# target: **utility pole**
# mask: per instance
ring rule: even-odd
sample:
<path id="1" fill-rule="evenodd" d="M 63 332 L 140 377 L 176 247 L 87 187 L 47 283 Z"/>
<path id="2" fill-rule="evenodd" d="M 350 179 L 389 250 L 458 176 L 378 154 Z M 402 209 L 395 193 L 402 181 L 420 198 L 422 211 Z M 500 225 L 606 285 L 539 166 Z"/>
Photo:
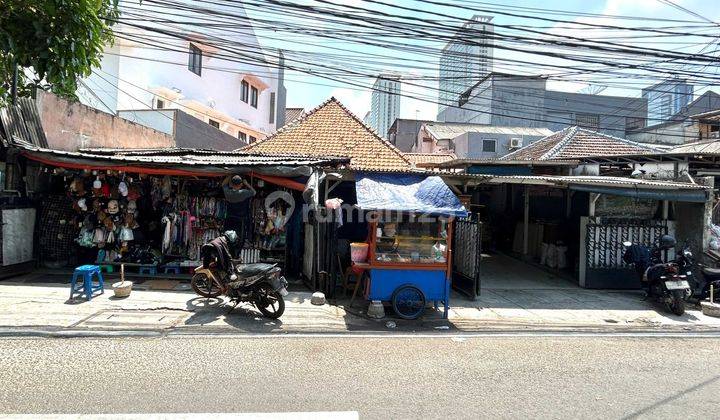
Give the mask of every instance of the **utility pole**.
<path id="1" fill-rule="evenodd" d="M 11 102 L 13 105 L 16 104 L 17 100 L 17 94 L 18 72 L 18 68 L 17 61 L 15 57 L 13 57 L 13 73 L 11 87 Z"/>

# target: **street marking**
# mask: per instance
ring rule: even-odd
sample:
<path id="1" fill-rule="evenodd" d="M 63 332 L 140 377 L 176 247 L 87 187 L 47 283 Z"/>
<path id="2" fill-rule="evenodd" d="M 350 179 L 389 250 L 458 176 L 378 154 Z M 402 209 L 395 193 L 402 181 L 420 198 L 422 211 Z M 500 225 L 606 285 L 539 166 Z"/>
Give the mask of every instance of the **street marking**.
<path id="1" fill-rule="evenodd" d="M 343 412 L 288 412 L 266 413 L 144 413 L 110 414 L 28 414 L 0 415 L 0 419 L 27 420 L 35 419 L 52 420 L 129 420 L 133 419 L 174 420 L 179 420 L 205 418 L 212 418 L 215 420 L 221 420 L 225 419 L 232 420 L 291 420 L 323 420 L 327 419 L 346 420 L 359 420 L 359 413 L 355 411 L 345 411 Z"/>

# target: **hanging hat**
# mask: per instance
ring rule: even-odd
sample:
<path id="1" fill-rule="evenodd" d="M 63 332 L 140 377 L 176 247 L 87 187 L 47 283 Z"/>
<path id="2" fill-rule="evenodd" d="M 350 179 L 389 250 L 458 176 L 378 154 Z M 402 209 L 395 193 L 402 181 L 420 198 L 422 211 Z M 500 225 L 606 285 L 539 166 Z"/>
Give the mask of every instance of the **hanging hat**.
<path id="1" fill-rule="evenodd" d="M 124 197 L 128 195 L 128 188 L 127 184 L 123 181 L 121 181 L 118 186 L 118 190 L 120 194 Z"/>
<path id="2" fill-rule="evenodd" d="M 80 198 L 77 203 L 79 208 L 83 211 L 87 211 L 88 209 L 85 198 Z"/>
<path id="3" fill-rule="evenodd" d="M 107 212 L 110 214 L 117 214 L 119 210 L 119 204 L 117 200 L 110 200 L 108 203 Z"/>
<path id="4" fill-rule="evenodd" d="M 101 182 L 99 177 L 97 177 L 93 183 L 93 189 L 98 189 L 102 188 L 102 182 Z"/>

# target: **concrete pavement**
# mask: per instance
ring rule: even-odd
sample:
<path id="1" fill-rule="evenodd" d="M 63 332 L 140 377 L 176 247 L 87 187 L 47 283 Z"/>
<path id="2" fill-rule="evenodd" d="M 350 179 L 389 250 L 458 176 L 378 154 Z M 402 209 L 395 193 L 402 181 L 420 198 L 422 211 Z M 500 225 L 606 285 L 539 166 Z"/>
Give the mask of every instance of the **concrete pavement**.
<path id="1" fill-rule="evenodd" d="M 253 337 L 216 338 L 100 339 L 0 339 L 0 413 L 149 413 L 358 412 L 361 418 L 555 418 L 560 419 L 715 418 L 720 409 L 720 363 L 717 339 L 694 338 L 538 337 L 401 337 L 363 338 L 348 334 L 336 338 L 287 335 L 265 335 Z"/>
<path id="2" fill-rule="evenodd" d="M 441 314 L 429 308 L 422 320 L 406 321 L 394 318 L 391 309 L 387 308 L 387 317 L 382 320 L 372 320 L 365 316 L 366 302 L 358 302 L 351 308 L 346 300 L 320 306 L 310 305 L 310 292 L 292 291 L 287 299 L 286 312 L 280 320 L 263 319 L 251 306 L 238 307 L 230 313 L 228 303 L 218 299 L 204 299 L 189 291 L 187 283 L 160 281 L 146 281 L 126 299 L 114 299 L 111 289 L 87 302 L 83 297 L 70 301 L 68 285 L 57 284 L 0 282 L 0 333 L 7 335 L 22 332 L 49 332 L 152 331 L 160 333 L 261 333 L 272 332 L 301 333 L 337 333 L 371 331 L 433 331 L 538 330 L 638 330 L 653 331 L 720 330 L 720 319 L 705 316 L 698 310 L 690 310 L 682 317 L 675 316 L 641 299 L 639 294 L 566 288 L 529 290 L 485 289 L 478 301 L 469 301 L 455 294 L 452 299 L 449 320 L 441 320 Z"/>

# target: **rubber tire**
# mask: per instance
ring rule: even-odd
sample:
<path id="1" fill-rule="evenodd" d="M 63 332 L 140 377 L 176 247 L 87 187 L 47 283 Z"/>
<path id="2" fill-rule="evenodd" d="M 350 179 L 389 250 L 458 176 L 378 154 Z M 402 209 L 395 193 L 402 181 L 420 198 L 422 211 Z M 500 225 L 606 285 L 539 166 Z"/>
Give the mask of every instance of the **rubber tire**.
<path id="1" fill-rule="evenodd" d="M 218 297 L 222 294 L 222 290 L 218 288 L 216 293 L 209 293 L 205 290 L 201 289 L 198 283 L 200 279 L 205 278 L 208 283 L 210 280 L 205 274 L 201 273 L 197 273 L 193 275 L 191 282 L 191 286 L 195 293 L 201 296 L 208 298 L 214 298 Z"/>
<path id="2" fill-rule="evenodd" d="M 402 285 L 394 291 L 391 299 L 392 307 L 394 311 L 400 318 L 409 320 L 413 320 L 419 318 L 425 310 L 425 306 L 427 302 L 424 293 L 418 288 L 414 286 L 410 285 Z M 413 315 L 407 315 L 402 313 L 398 309 L 398 297 L 399 293 L 406 289 L 414 289 L 419 295 L 422 299 L 421 309 L 417 313 Z"/>
<path id="3" fill-rule="evenodd" d="M 278 310 L 274 312 L 268 311 L 267 307 L 262 307 L 256 299 L 255 305 L 258 309 L 265 317 L 273 319 L 278 319 L 283 315 L 285 308 L 285 304 L 283 296 L 277 291 L 268 286 L 261 286 L 257 293 L 265 292 L 268 296 L 272 296 L 276 298 L 278 303 Z"/>
<path id="4" fill-rule="evenodd" d="M 670 305 L 670 311 L 679 317 L 685 313 L 685 309 L 684 290 L 672 290 L 672 302 Z"/>

